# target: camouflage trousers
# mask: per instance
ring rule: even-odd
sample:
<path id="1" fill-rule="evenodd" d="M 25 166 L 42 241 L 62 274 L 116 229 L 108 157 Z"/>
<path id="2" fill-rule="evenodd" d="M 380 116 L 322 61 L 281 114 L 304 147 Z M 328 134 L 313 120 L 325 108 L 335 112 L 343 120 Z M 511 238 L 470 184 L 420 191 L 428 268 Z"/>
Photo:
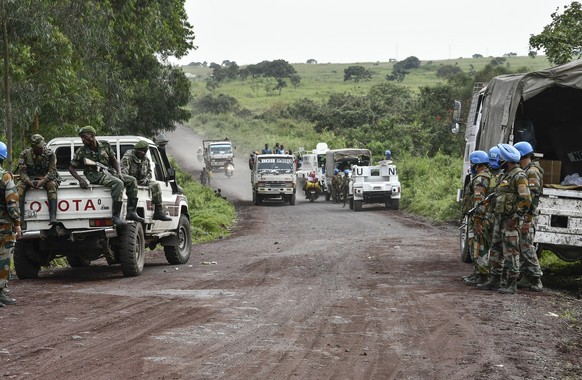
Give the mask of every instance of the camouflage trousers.
<path id="1" fill-rule="evenodd" d="M 162 203 L 162 194 L 161 190 L 160 185 L 158 182 L 154 181 L 150 181 L 147 185 L 149 188 L 151 194 L 152 202 L 155 205 L 161 205 Z"/>
<path id="2" fill-rule="evenodd" d="M 521 273 L 528 276 L 533 277 L 541 277 L 543 273 L 540 266 L 536 251 L 536 248 L 533 243 L 535 234 L 535 230 L 533 224 L 529 230 L 528 234 L 521 234 L 520 246 L 521 250 L 521 254 L 520 258 L 521 262 Z"/>
<path id="3" fill-rule="evenodd" d="M 48 200 L 57 200 L 57 194 L 58 182 L 50 180 L 46 182 L 43 187 L 46 191 Z M 24 181 L 19 181 L 17 185 L 17 191 L 20 199 L 25 199 L 25 193 L 32 187 L 22 182 Z"/>
<path id="4" fill-rule="evenodd" d="M 0 289 L 5 288 L 8 283 L 9 279 L 10 271 L 10 265 L 12 257 L 14 247 L 16 239 L 14 229 L 12 223 L 0 223 Z"/>
<path id="5" fill-rule="evenodd" d="M 490 251 L 490 257 L 491 273 L 501 278 L 504 266 L 507 266 L 508 278 L 517 278 L 520 273 L 520 236 L 517 224 L 510 226 L 511 217 L 502 215 L 495 215 L 494 228 L 493 226 L 492 241 Z"/>
<path id="6" fill-rule="evenodd" d="M 91 184 L 99 184 L 111 188 L 111 196 L 114 201 L 123 201 L 123 192 L 125 188 L 127 198 L 137 198 L 137 182 L 135 177 L 122 174 L 120 178 L 108 172 L 85 171 L 84 174 Z"/>
<path id="7" fill-rule="evenodd" d="M 489 234 L 487 224 L 484 223 L 483 229 L 483 233 L 479 234 L 474 228 L 475 223 L 472 218 L 469 222 L 470 233 L 471 255 L 475 272 L 482 274 L 489 274 L 490 270 L 489 257 L 489 253 L 491 238 Z"/>

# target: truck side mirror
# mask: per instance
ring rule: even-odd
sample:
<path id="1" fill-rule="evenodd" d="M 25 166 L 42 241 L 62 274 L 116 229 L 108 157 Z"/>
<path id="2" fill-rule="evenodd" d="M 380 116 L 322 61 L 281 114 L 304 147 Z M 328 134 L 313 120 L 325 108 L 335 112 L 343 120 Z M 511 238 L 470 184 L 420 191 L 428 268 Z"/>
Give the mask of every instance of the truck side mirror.
<path id="1" fill-rule="evenodd" d="M 461 111 L 462 107 L 461 106 L 461 102 L 458 100 L 454 100 L 454 105 L 453 110 L 452 121 L 450 125 L 451 131 L 452 133 L 457 134 L 460 132 L 460 127 Z"/>

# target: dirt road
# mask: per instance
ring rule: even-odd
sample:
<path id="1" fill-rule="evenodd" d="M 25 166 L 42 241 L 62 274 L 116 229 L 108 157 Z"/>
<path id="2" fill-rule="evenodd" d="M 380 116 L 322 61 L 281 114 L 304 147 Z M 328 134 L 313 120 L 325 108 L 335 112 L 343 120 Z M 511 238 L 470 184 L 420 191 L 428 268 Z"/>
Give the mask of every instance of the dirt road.
<path id="1" fill-rule="evenodd" d="M 232 179 L 215 176 L 213 181 L 239 209 L 238 226 L 230 238 L 197 246 L 188 265 L 168 266 L 162 252 L 152 252 L 147 258 L 143 275 L 124 279 L 119 268 L 99 262 L 87 268 L 51 270 L 36 280 L 13 280 L 10 287 L 19 304 L 0 309 L 0 375 L 6 378 L 105 379 L 284 379 L 573 379 L 582 377 L 582 335 L 580 325 L 582 302 L 549 290 L 542 293 L 523 291 L 513 297 L 464 286 L 459 278 L 471 269 L 459 261 L 456 226 L 434 225 L 400 212 L 370 206 L 357 213 L 321 199 L 312 204 L 299 197 L 296 206 L 268 201 L 257 207 L 250 203 L 249 172 L 242 151 Z M 170 136 L 173 156 L 190 171 L 200 170 L 194 154 L 199 142 L 189 131 L 181 128 Z"/>

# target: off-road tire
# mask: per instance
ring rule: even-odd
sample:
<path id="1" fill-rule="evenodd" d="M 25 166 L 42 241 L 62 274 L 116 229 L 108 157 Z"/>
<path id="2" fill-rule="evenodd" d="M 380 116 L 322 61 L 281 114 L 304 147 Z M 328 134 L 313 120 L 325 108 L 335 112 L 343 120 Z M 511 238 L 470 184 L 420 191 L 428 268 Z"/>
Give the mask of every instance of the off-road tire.
<path id="1" fill-rule="evenodd" d="M 326 192 L 325 195 L 325 199 L 326 201 L 330 201 L 331 199 L 331 194 L 328 192 Z"/>
<path id="2" fill-rule="evenodd" d="M 260 205 L 262 201 L 261 196 L 257 191 L 254 191 L 253 196 L 254 204 L 256 205 Z"/>
<path id="3" fill-rule="evenodd" d="M 353 203 L 353 207 L 354 211 L 361 211 L 362 209 L 362 201 L 360 200 L 354 200 Z"/>
<path id="4" fill-rule="evenodd" d="M 400 206 L 400 199 L 392 199 L 390 202 L 390 208 L 394 210 L 399 210 Z"/>
<path id="5" fill-rule="evenodd" d="M 348 201 L 349 205 L 349 207 L 352 211 L 354 208 L 354 201 L 353 197 L 349 197 Z"/>
<path id="6" fill-rule="evenodd" d="M 127 277 L 138 276 L 143 272 L 145 261 L 145 242 L 143 229 L 141 223 L 133 223 L 131 222 L 119 229 L 119 259 L 123 275 Z"/>
<path id="7" fill-rule="evenodd" d="M 176 232 L 178 239 L 178 246 L 164 246 L 164 253 L 169 264 L 176 265 L 187 263 L 191 255 L 192 245 L 190 222 L 188 218 L 184 215 L 181 215 Z"/>
<path id="8" fill-rule="evenodd" d="M 289 204 L 291 205 L 295 205 L 296 201 L 296 194 L 292 194 L 289 198 Z"/>
<path id="9" fill-rule="evenodd" d="M 42 266 L 30 257 L 29 252 L 35 252 L 35 247 L 33 241 L 17 241 L 14 250 L 13 258 L 14 262 L 14 268 L 17 275 L 19 279 L 33 279 L 37 278 L 41 267 Z"/>

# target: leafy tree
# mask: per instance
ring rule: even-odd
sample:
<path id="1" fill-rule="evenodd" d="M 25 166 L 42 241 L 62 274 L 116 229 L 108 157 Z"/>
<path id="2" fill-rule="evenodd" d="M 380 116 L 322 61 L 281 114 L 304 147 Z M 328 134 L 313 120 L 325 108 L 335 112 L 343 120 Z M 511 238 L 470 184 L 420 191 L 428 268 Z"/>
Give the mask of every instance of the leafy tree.
<path id="1" fill-rule="evenodd" d="M 496 66 L 502 65 L 506 62 L 506 58 L 502 57 L 495 57 L 497 58 L 493 58 L 490 62 L 491 65 Z"/>
<path id="2" fill-rule="evenodd" d="M 410 56 L 404 60 L 394 63 L 392 74 L 386 76 L 386 79 L 390 81 L 396 81 L 401 82 L 410 71 L 410 70 L 418 68 L 420 65 L 420 60 L 414 56 Z"/>
<path id="3" fill-rule="evenodd" d="M 477 54 L 473 54 L 472 57 L 473 58 L 483 58 L 483 55 L 481 54 L 475 53 Z"/>
<path id="4" fill-rule="evenodd" d="M 549 61 L 554 64 L 562 64 L 582 57 L 582 6 L 579 2 L 575 1 L 568 5 L 563 6 L 564 10 L 562 14 L 558 13 L 559 7 L 555 12 L 551 14 L 552 21 L 549 25 L 545 26 L 542 32 L 537 35 L 531 35 L 529 41 L 530 49 L 543 50 Z"/>
<path id="5" fill-rule="evenodd" d="M 454 77 L 462 73 L 462 69 L 460 67 L 453 65 L 443 65 L 438 68 L 436 72 L 436 76 L 440 78 L 449 79 Z"/>
<path id="6" fill-rule="evenodd" d="M 352 80 L 357 83 L 361 81 L 365 81 L 371 79 L 371 73 L 362 66 L 350 66 L 344 70 L 344 81 Z"/>
<path id="7" fill-rule="evenodd" d="M 239 109 L 239 103 L 237 99 L 231 96 L 223 94 L 220 94 L 216 97 L 210 94 L 206 95 L 193 101 L 193 109 L 195 113 L 205 113 L 222 114 L 226 113 L 235 112 Z"/>

